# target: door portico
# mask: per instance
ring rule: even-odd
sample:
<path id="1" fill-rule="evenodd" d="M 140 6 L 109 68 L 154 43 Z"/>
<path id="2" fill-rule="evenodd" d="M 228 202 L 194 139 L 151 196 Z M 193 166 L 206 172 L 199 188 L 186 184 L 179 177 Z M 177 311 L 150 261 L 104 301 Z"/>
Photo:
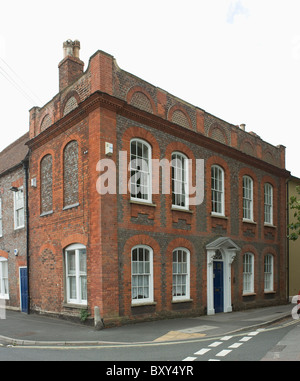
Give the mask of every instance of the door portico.
<path id="1" fill-rule="evenodd" d="M 231 297 L 231 265 L 237 253 L 240 249 L 230 238 L 226 237 L 220 237 L 206 246 L 207 254 L 207 314 L 210 315 L 215 314 L 214 291 L 214 265 L 213 267 L 214 260 L 223 261 L 223 312 L 232 312 Z"/>

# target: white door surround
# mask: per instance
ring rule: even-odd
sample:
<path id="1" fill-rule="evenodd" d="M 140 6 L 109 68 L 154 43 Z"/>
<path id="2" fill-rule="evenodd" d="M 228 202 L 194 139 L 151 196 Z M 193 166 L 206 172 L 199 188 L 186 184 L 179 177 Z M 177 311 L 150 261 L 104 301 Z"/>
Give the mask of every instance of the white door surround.
<path id="1" fill-rule="evenodd" d="M 220 252 L 222 255 L 223 266 L 224 272 L 223 276 L 224 282 L 224 312 L 232 312 L 231 297 L 231 265 L 237 253 L 240 249 L 230 238 L 226 237 L 220 237 L 210 243 L 206 246 L 207 254 L 207 315 L 215 314 L 214 303 L 213 276 L 213 263 L 214 259 L 220 260 Z"/>

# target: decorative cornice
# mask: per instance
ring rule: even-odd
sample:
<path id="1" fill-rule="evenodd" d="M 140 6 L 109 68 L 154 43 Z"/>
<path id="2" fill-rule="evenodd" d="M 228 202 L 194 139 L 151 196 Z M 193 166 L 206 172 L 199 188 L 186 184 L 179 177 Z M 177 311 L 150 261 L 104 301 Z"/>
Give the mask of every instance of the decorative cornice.
<path id="1" fill-rule="evenodd" d="M 257 158 L 246 154 L 233 147 L 225 145 L 198 132 L 183 127 L 161 117 L 137 108 L 123 100 L 97 90 L 81 103 L 76 108 L 35 137 L 28 142 L 27 144 L 32 151 L 67 130 L 87 116 L 92 111 L 98 107 L 102 107 L 114 111 L 120 115 L 140 123 L 147 125 L 164 132 L 223 155 L 273 174 L 279 176 L 286 178 L 290 177 L 290 172 L 283 168 L 281 168 Z"/>

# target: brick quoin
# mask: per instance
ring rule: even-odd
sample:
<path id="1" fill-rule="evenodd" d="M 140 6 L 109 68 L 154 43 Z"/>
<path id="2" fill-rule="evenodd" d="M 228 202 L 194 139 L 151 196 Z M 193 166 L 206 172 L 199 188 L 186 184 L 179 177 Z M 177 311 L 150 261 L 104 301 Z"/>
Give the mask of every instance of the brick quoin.
<path id="1" fill-rule="evenodd" d="M 120 69 L 113 56 L 99 50 L 90 59 L 85 72 L 77 52 L 72 51 L 59 66 L 59 92 L 43 107 L 35 107 L 30 110 L 29 146 L 30 150 L 30 179 L 37 179 L 37 187 L 29 187 L 31 311 L 78 317 L 81 309 L 88 309 L 92 319 L 95 305 L 99 307 L 106 326 L 136 321 L 178 316 L 196 316 L 208 313 L 210 276 L 207 245 L 220 242 L 220 238 L 233 242 L 237 251 L 235 258 L 230 265 L 230 288 L 231 304 L 226 311 L 286 303 L 286 292 L 285 201 L 285 182 L 289 175 L 284 166 L 284 146 L 274 147 L 242 129 L 179 99 L 139 78 Z M 190 185 L 196 186 L 196 159 L 204 159 L 204 199 L 200 205 L 190 205 L 187 210 L 172 207 L 172 194 L 162 194 L 162 184 L 168 180 L 172 184 L 171 173 L 162 178 L 161 168 L 155 168 L 152 173 L 153 184 L 158 174 L 160 193 L 152 195 L 152 203 L 134 202 L 128 194 L 100 194 L 96 189 L 100 174 L 97 165 L 101 159 L 110 159 L 115 163 L 117 191 L 121 172 L 118 152 L 126 150 L 126 170 L 130 159 L 130 141 L 136 137 L 150 144 L 153 159 L 171 159 L 173 152 L 181 152 L 192 160 Z M 144 245 L 153 249 L 153 302 L 138 303 L 132 301 L 132 247 Z M 65 249 L 75 244 L 86 247 L 87 304 L 68 303 Z M 184 247 L 190 254 L 190 269 L 189 276 L 190 291 L 188 300 L 173 299 L 173 250 Z M 72 205 L 64 205 L 64 194 L 67 190 L 64 157 L 65 147 L 72 141 L 77 142 L 78 150 L 76 173 L 70 169 L 70 175 L 78 178 L 77 202 Z M 224 171 L 225 216 L 211 216 L 211 165 L 219 165 Z M 41 161 L 47 155 L 52 155 L 52 210 L 41 214 Z M 242 175 L 249 175 L 253 180 L 254 223 L 242 222 Z M 243 255 L 250 251 L 254 256 L 254 294 L 243 296 Z M 273 185 L 273 226 L 264 226 L 264 185 L 265 181 Z M 273 255 L 274 291 L 268 293 L 264 292 L 264 257 L 268 254 Z M 246 140 L 255 148 L 250 156 L 243 144 Z M 108 156 L 105 151 L 106 143 L 112 144 L 113 152 Z M 227 247 L 221 245 L 222 259 L 228 254 Z M 268 152 L 273 161 L 264 160 L 263 152 Z M 77 45 L 70 42 L 70 49 Z M 131 175 L 127 172 L 127 181 Z"/>

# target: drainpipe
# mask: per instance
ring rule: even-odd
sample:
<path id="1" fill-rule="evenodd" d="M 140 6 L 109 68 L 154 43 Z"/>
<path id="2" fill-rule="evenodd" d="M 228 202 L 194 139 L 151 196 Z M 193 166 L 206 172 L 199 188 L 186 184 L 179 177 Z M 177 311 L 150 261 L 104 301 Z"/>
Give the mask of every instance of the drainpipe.
<path id="1" fill-rule="evenodd" d="M 30 297 L 29 278 L 29 217 L 28 196 L 28 181 L 29 175 L 28 177 L 29 163 L 29 153 L 22 162 L 25 176 L 25 199 L 26 219 L 26 252 L 27 272 L 27 314 L 30 314 Z"/>

